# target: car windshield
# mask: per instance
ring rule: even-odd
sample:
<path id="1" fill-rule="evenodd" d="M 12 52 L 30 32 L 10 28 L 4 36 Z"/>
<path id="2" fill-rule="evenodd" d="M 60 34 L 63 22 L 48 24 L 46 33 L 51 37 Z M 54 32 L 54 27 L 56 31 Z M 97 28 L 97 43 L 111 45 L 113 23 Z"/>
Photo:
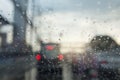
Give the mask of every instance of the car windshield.
<path id="1" fill-rule="evenodd" d="M 120 14 L 120 0 L 0 0 L 0 80 L 120 80 Z"/>

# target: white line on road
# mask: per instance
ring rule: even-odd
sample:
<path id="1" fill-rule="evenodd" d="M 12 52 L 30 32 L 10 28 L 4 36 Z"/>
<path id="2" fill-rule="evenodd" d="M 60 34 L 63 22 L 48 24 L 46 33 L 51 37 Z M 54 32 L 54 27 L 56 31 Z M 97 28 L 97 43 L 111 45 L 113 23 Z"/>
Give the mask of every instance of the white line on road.
<path id="1" fill-rule="evenodd" d="M 73 78 L 72 73 L 71 65 L 65 64 L 64 62 L 63 67 L 63 80 L 73 80 L 72 76 Z"/>

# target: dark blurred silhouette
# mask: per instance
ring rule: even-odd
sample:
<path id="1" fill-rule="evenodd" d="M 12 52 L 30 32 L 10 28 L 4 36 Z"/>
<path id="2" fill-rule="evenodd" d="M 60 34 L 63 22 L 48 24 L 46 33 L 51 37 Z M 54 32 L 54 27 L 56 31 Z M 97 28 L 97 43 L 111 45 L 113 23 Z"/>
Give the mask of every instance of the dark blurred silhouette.
<path id="1" fill-rule="evenodd" d="M 0 36 L 2 40 L 1 45 L 1 47 L 6 47 L 7 44 L 6 39 L 7 38 L 6 33 L 1 33 L 0 31 Z M 8 22 L 7 19 L 5 19 L 1 14 L 0 17 L 0 26 L 1 28 L 4 24 L 5 25 L 9 24 L 9 20 Z"/>
<path id="2" fill-rule="evenodd" d="M 118 48 L 119 46 L 113 38 L 107 35 L 98 35 L 96 36 L 91 40 L 90 45 L 92 49 L 99 50 L 109 50 L 114 48 Z"/>

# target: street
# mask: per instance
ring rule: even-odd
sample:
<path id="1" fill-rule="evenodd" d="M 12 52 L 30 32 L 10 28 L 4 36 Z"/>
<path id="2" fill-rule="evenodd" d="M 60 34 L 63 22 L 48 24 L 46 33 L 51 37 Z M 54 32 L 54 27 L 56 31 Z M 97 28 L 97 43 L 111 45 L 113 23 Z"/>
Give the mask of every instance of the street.
<path id="1" fill-rule="evenodd" d="M 26 74 L 20 74 L 17 76 L 10 76 L 10 74 L 7 74 L 0 77 L 0 80 L 91 80 L 87 77 L 86 76 L 84 73 L 78 74 L 72 72 L 72 66 L 70 64 L 64 63 L 63 64 L 63 68 L 62 75 L 55 73 L 45 74 L 47 75 L 43 74 L 37 75 L 37 71 L 36 67 L 34 67 L 30 70 L 26 72 L 24 73 Z M 93 80 L 109 80 L 111 79 L 103 78 L 101 79 L 90 79 Z M 119 80 L 119 78 L 118 78 L 114 80 Z M 87 78 L 82 78 L 85 77 Z"/>

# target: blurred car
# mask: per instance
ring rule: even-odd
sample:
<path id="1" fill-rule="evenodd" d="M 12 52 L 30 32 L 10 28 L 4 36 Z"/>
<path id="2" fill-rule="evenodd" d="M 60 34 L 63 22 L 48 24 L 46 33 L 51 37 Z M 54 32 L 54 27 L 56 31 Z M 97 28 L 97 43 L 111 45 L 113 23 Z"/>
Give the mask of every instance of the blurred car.
<path id="1" fill-rule="evenodd" d="M 119 77 L 120 75 L 120 57 L 119 50 L 115 49 L 117 50 L 113 49 L 115 50 L 107 51 L 103 52 L 103 51 L 96 54 L 97 56 L 97 57 L 99 64 L 99 70 L 100 76 L 106 77 L 110 77 L 110 76 L 114 77 L 115 80 L 115 77 Z"/>
<path id="2" fill-rule="evenodd" d="M 62 74 L 62 64 L 64 56 L 60 53 L 60 45 L 56 43 L 45 43 L 41 42 L 41 49 L 40 53 L 36 54 L 37 64 L 38 74 L 46 74 L 51 73 L 49 74 L 53 73 L 57 73 Z"/>
<path id="3" fill-rule="evenodd" d="M 111 78 L 112 80 L 116 80 L 114 79 L 120 76 L 119 72 L 120 74 L 120 56 L 119 51 L 120 53 L 120 47 L 115 40 L 111 37 L 107 35 L 97 35 L 99 36 L 95 36 L 91 41 L 90 45 L 92 49 L 92 53 L 95 53 L 92 55 L 95 55 L 97 63 L 99 67 L 99 76 L 102 78 L 109 78 L 109 79 Z"/>

